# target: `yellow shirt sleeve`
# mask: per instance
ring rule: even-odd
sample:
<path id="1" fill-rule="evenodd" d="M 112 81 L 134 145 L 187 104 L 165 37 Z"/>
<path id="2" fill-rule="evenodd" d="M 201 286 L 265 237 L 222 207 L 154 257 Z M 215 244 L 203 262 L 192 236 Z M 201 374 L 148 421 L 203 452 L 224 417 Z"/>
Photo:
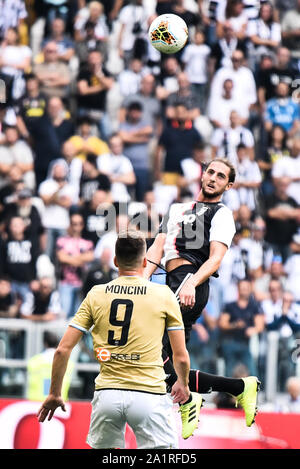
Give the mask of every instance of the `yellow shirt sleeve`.
<path id="1" fill-rule="evenodd" d="M 88 332 L 89 330 L 92 326 L 94 321 L 93 320 L 92 309 L 90 301 L 90 292 L 89 292 L 85 299 L 82 302 L 78 310 L 75 315 L 72 319 L 69 325 L 78 329 L 82 331 L 83 332 Z"/>

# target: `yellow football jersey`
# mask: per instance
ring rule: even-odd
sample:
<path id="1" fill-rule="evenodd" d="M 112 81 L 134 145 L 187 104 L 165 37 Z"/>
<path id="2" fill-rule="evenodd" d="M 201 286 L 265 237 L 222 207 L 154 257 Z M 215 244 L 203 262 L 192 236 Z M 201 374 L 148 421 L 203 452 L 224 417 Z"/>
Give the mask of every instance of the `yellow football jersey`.
<path id="1" fill-rule="evenodd" d="M 156 284 L 138 276 L 122 276 L 106 284 L 94 286 L 89 292 L 69 324 L 85 332 L 93 326 L 91 331 L 95 356 L 100 363 L 100 372 L 95 381 L 97 389 L 122 389 L 135 390 L 156 393 L 166 393 L 166 388 L 162 357 L 162 338 L 165 330 L 184 329 L 180 308 L 173 292 L 165 285 Z"/>

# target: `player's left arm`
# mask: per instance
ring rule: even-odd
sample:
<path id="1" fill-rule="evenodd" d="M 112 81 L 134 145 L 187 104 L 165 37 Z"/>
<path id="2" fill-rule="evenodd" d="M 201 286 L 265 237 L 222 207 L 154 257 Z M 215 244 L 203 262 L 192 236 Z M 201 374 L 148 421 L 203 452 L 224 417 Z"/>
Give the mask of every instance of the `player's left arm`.
<path id="1" fill-rule="evenodd" d="M 217 241 L 210 241 L 210 251 L 209 258 L 201 266 L 196 273 L 191 276 L 183 286 L 179 293 L 179 296 L 181 305 L 189 307 L 193 307 L 195 303 L 195 290 L 197 286 L 203 283 L 212 275 L 218 270 L 221 264 L 223 258 L 226 252 L 227 252 L 228 246 L 221 242 Z"/>
<path id="2" fill-rule="evenodd" d="M 60 406 L 64 412 L 65 410 L 65 405 L 61 395 L 61 391 L 63 380 L 67 367 L 69 358 L 72 351 L 83 335 L 82 331 L 76 328 L 69 326 L 61 340 L 55 352 L 53 360 L 50 391 L 48 396 L 40 408 L 37 415 L 39 421 L 43 422 L 48 416 L 48 420 L 51 420 L 56 409 Z"/>

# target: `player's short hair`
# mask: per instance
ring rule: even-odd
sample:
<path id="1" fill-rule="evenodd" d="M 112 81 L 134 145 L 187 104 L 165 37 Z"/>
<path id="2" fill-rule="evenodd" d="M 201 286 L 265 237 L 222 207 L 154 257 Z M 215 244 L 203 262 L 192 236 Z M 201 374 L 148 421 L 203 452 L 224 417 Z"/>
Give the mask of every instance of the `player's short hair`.
<path id="1" fill-rule="evenodd" d="M 116 243 L 115 248 L 115 253 L 117 262 L 120 267 L 129 269 L 139 267 L 146 253 L 146 242 L 144 233 L 136 230 L 127 230 L 119 233 Z"/>
<path id="2" fill-rule="evenodd" d="M 206 170 L 208 169 L 210 165 L 214 162 L 220 162 L 227 166 L 229 169 L 229 183 L 234 183 L 236 176 L 236 171 L 234 166 L 227 158 L 223 158 L 219 157 L 212 160 L 211 160 L 207 166 Z"/>

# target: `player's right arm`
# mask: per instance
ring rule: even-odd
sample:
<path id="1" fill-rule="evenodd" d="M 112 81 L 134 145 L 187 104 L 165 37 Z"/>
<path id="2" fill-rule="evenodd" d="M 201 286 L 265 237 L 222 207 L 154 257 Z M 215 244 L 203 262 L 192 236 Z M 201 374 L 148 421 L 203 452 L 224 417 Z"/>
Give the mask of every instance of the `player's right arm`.
<path id="1" fill-rule="evenodd" d="M 145 269 L 144 270 L 144 277 L 148 279 L 149 279 L 154 272 L 161 261 L 164 251 L 164 247 L 166 238 L 166 234 L 161 232 L 162 233 L 158 233 L 153 243 L 150 247 L 147 252 L 147 265 Z"/>
<path id="2" fill-rule="evenodd" d="M 188 400 L 190 395 L 189 386 L 188 386 L 190 367 L 190 362 L 189 355 L 186 348 L 184 330 L 183 329 L 179 330 L 168 330 L 169 339 L 173 354 L 172 358 L 174 367 L 177 375 L 177 380 L 172 388 L 171 394 L 174 403 L 180 403 L 182 404 Z"/>
<path id="3" fill-rule="evenodd" d="M 37 415 L 40 422 L 44 422 L 48 415 L 48 420 L 51 420 L 56 409 L 60 406 L 65 412 L 65 406 L 61 394 L 63 380 L 67 367 L 69 358 L 72 351 L 83 335 L 83 332 L 72 327 L 68 327 L 55 352 L 53 360 L 50 391 L 48 396 L 40 408 Z"/>

